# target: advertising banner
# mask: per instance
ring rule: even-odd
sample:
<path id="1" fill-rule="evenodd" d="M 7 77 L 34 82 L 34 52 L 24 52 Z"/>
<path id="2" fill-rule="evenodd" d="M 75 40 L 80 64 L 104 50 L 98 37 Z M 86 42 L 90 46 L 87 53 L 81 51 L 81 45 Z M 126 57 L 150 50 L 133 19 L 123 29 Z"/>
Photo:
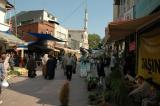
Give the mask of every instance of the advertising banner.
<path id="1" fill-rule="evenodd" d="M 148 36 L 139 35 L 141 36 L 140 41 L 140 45 L 138 57 L 138 74 L 144 77 L 145 78 L 152 78 L 154 82 L 157 82 L 155 83 L 160 84 L 160 35 L 159 31 L 153 31 L 155 32 L 151 32 L 146 35 Z"/>

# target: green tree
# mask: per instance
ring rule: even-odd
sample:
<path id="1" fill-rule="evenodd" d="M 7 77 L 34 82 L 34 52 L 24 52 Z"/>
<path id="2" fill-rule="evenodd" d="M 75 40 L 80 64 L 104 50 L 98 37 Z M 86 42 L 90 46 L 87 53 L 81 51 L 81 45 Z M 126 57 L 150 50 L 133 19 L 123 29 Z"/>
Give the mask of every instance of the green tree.
<path id="1" fill-rule="evenodd" d="M 89 34 L 88 37 L 89 48 L 91 49 L 96 48 L 98 48 L 99 44 L 101 41 L 100 36 L 97 34 Z"/>

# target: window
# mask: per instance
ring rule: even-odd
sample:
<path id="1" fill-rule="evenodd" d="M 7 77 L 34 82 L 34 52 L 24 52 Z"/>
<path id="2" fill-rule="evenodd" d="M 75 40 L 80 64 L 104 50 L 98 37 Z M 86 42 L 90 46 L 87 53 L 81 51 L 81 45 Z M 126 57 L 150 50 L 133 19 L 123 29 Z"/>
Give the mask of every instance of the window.
<path id="1" fill-rule="evenodd" d="M 49 34 L 48 29 L 46 29 L 46 34 Z"/>
<path id="2" fill-rule="evenodd" d="M 83 33 L 81 36 L 82 40 L 83 38 Z"/>
<path id="3" fill-rule="evenodd" d="M 52 19 L 53 18 L 51 14 L 48 14 L 47 17 Z"/>
<path id="4" fill-rule="evenodd" d="M 20 23 L 22 24 L 26 24 L 31 23 L 35 20 L 31 19 L 29 20 L 21 21 Z"/>
<path id="5" fill-rule="evenodd" d="M 71 35 L 69 33 L 69 38 L 71 38 Z"/>

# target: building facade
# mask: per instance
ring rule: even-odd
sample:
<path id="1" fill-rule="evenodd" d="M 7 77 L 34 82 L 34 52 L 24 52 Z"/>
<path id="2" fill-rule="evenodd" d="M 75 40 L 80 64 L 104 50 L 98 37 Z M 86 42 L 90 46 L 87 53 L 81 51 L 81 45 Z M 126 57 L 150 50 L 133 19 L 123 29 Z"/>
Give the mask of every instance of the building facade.
<path id="1" fill-rule="evenodd" d="M 108 27 L 108 31 L 106 27 L 106 40 L 109 41 L 109 45 L 116 44 L 111 47 L 116 46 L 116 52 L 117 54 L 121 52 L 121 49 L 124 49 L 123 53 L 125 60 L 128 56 L 129 54 L 130 59 L 129 61 L 131 65 L 129 71 L 130 69 L 131 76 L 135 77 L 136 74 L 140 72 L 141 72 L 140 67 L 143 67 L 140 62 L 143 58 L 139 57 L 142 56 L 140 52 L 141 51 L 145 50 L 145 47 L 142 47 L 143 43 L 141 42 L 144 41 L 148 43 L 147 45 L 151 44 L 151 41 L 147 41 L 142 38 L 144 37 L 148 38 L 147 37 L 152 39 L 157 35 L 156 37 L 158 38 L 159 33 L 157 29 L 159 28 L 159 19 L 160 5 L 160 1 L 158 0 L 114 0 L 114 17 L 113 22 L 109 23 Z M 156 39 L 152 42 L 160 42 L 158 41 L 160 40 Z M 155 45 L 152 47 L 158 49 L 159 46 L 155 46 Z M 150 55 L 149 55 L 144 58 L 150 58 L 151 52 Z M 144 52 L 144 54 L 142 55 L 144 55 L 148 52 Z M 156 55 L 157 57 L 158 59 L 159 55 Z M 155 59 L 155 54 L 153 56 Z M 150 70 L 145 70 L 146 72 Z"/>
<path id="2" fill-rule="evenodd" d="M 29 41 L 36 41 L 37 39 L 38 38 L 33 37 L 27 33 L 29 32 L 40 33 L 45 34 L 49 34 L 53 35 L 53 33 L 55 30 L 54 25 L 49 23 L 45 21 L 40 21 L 42 22 L 30 23 L 23 25 L 17 27 L 18 31 L 16 32 L 18 32 L 18 36 L 22 39 L 28 42 Z"/>
<path id="3" fill-rule="evenodd" d="M 135 17 L 138 18 L 146 16 L 153 13 L 157 11 L 159 11 L 160 7 L 160 0 L 136 0 L 135 13 Z"/>
<path id="4" fill-rule="evenodd" d="M 12 7 L 13 9 L 13 5 L 11 4 L 6 0 L 0 0 L 0 31 L 5 31 L 9 30 L 10 26 L 7 22 L 6 19 L 6 17 L 7 11 L 11 9 Z"/>
<path id="5" fill-rule="evenodd" d="M 113 15 L 113 19 L 114 21 L 119 20 L 119 21 L 122 20 L 134 19 L 146 16 L 153 13 L 154 12 L 158 11 L 160 7 L 160 1 L 158 0 L 114 0 L 113 10 L 114 8 Z"/>
<path id="6" fill-rule="evenodd" d="M 17 22 L 16 22 L 18 27 L 19 26 L 20 26 L 31 23 L 35 23 L 39 22 L 44 21 L 52 23 L 56 23 L 57 22 L 57 18 L 45 10 L 33 10 L 29 11 L 23 11 L 17 14 L 16 17 Z M 14 17 L 12 17 L 12 18 L 13 26 L 15 22 L 14 21 Z"/>
<path id="7" fill-rule="evenodd" d="M 69 35 L 68 36 L 68 47 L 70 47 L 70 48 L 79 50 L 80 46 L 81 47 L 88 49 L 89 48 L 88 45 L 88 33 L 84 30 L 68 30 Z"/>
<path id="8" fill-rule="evenodd" d="M 32 11 L 23 11 L 19 13 L 16 15 L 17 19 L 17 27 L 18 31 L 17 31 L 19 36 L 26 41 L 34 41 L 38 40 L 37 38 L 33 37 L 32 36 L 28 34 L 28 32 L 39 33 L 45 34 L 49 34 L 54 37 L 59 39 L 65 41 L 67 41 L 68 35 L 68 30 L 58 24 L 60 23 L 57 22 L 57 18 L 45 10 L 34 10 Z M 48 44 L 53 44 L 52 46 L 53 49 L 56 45 L 57 47 L 62 46 L 59 48 L 63 48 L 67 45 L 66 44 L 65 42 L 62 43 L 56 42 L 53 43 L 53 41 L 46 41 L 50 43 L 46 43 Z M 14 24 L 14 21 L 13 22 Z"/>
<path id="9" fill-rule="evenodd" d="M 66 41 L 64 42 L 56 42 L 57 45 L 64 45 L 64 47 L 68 47 L 68 29 L 65 28 L 57 24 L 54 25 L 55 29 L 53 35 L 54 33 L 55 37 L 61 40 Z"/>
<path id="10" fill-rule="evenodd" d="M 135 11 L 134 13 L 135 3 L 137 1 L 133 0 L 114 0 L 113 11 L 113 20 L 116 21 L 121 21 L 133 19 L 135 18 Z"/>
<path id="11" fill-rule="evenodd" d="M 6 0 L 1 0 L 0 3 L 0 53 L 5 52 L 6 52 L 7 49 L 11 49 L 16 48 L 14 47 L 18 44 L 26 43 L 24 42 L 20 39 L 18 38 L 14 35 L 10 33 L 8 33 L 10 29 L 10 25 L 8 22 L 7 24 L 6 15 L 10 9 L 14 8 L 12 7 L 15 7 Z"/>
<path id="12" fill-rule="evenodd" d="M 88 28 L 88 17 L 87 6 L 87 2 L 86 0 L 86 4 L 84 18 L 84 28 L 79 30 L 70 29 L 68 32 L 69 33 L 68 38 L 68 45 L 70 48 L 79 50 L 80 48 L 81 47 L 87 49 L 89 48 L 88 39 L 88 30 L 87 32 Z"/>
<path id="13" fill-rule="evenodd" d="M 69 30 L 65 28 L 60 25 L 59 24 L 56 17 L 44 10 L 35 10 L 31 11 L 23 11 L 19 13 L 16 15 L 17 19 L 18 35 L 20 35 L 22 39 L 23 39 L 26 41 L 34 41 L 38 39 L 28 35 L 27 31 L 28 32 L 41 33 L 49 34 L 65 42 L 55 42 L 54 45 L 57 48 L 63 48 L 68 47 L 72 49 L 78 49 L 79 51 L 79 47 L 89 48 L 88 47 L 88 41 L 87 24 L 87 18 L 86 20 L 87 14 L 85 17 L 85 26 L 83 30 L 73 30 L 67 31 Z M 14 24 L 14 19 L 13 22 Z M 68 37 L 71 36 L 73 37 Z"/>

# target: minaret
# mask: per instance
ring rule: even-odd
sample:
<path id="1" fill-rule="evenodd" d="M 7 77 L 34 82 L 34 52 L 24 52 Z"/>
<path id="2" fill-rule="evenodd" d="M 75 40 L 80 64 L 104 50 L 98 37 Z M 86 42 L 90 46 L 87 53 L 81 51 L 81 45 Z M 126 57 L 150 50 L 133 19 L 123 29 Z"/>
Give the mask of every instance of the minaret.
<path id="1" fill-rule="evenodd" d="M 85 11 L 84 24 L 84 34 L 83 43 L 83 47 L 87 49 L 89 48 L 88 45 L 88 30 L 87 32 L 88 28 L 88 18 L 87 5 L 87 0 L 85 0 Z"/>
<path id="2" fill-rule="evenodd" d="M 85 0 L 85 11 L 84 24 L 84 30 L 87 31 L 88 25 L 88 18 L 87 5 L 87 0 Z"/>

